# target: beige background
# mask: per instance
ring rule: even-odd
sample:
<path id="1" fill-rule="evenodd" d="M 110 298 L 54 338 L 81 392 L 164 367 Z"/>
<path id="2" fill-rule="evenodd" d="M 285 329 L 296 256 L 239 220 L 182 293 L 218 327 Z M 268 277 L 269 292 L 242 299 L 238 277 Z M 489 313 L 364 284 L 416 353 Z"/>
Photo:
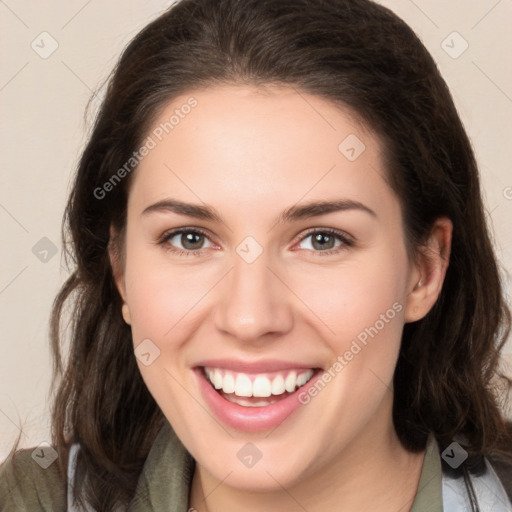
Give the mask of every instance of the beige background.
<path id="1" fill-rule="evenodd" d="M 112 68 L 122 48 L 139 30 L 171 3 L 160 0 L 107 1 L 89 0 L 30 2 L 26 0 L 0 0 L 0 41 L 3 59 L 0 74 L 0 141 L 0 233 L 2 249 L 0 267 L 0 333 L 2 346 L 0 362 L 0 461 L 22 427 L 22 446 L 34 446 L 49 439 L 48 393 L 51 377 L 51 364 L 48 340 L 48 320 L 52 301 L 67 273 L 61 260 L 60 225 L 71 175 L 85 140 L 89 123 L 84 115 L 87 101 Z M 381 0 L 382 4 L 391 8 L 411 25 L 432 53 L 452 91 L 457 106 L 474 145 L 481 168 L 486 206 L 495 235 L 497 253 L 503 264 L 504 278 L 510 292 L 512 260 L 512 176 L 509 163 L 512 159 L 512 75 L 510 53 L 512 46 L 512 1 L 505 0 Z M 37 243 L 40 251 L 54 244 L 58 252 L 36 255 L 32 250 Z M 507 361 L 512 362 L 512 339 L 507 345 Z M 48 57 L 48 52 L 58 43 L 58 48 Z M 96 100 L 92 102 L 91 117 L 97 104 Z M 39 242 L 44 236 L 52 242 Z"/>

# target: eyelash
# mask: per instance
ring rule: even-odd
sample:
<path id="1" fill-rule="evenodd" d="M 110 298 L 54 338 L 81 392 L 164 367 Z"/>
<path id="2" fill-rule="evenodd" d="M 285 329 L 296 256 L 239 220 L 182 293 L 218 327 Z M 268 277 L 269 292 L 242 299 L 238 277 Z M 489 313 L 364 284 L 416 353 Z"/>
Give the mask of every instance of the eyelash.
<path id="1" fill-rule="evenodd" d="M 202 235 L 209 239 L 208 233 L 198 228 L 179 228 L 177 229 L 165 232 L 158 240 L 157 244 L 162 245 L 165 250 L 170 251 L 180 256 L 202 256 L 206 249 L 201 249 L 193 251 L 176 248 L 167 243 L 171 239 L 177 235 L 185 233 L 190 233 Z M 321 251 L 308 250 L 320 256 L 327 256 L 339 253 L 355 245 L 353 241 L 349 238 L 347 234 L 341 231 L 330 228 L 318 229 L 320 228 L 314 228 L 305 233 L 296 243 L 302 242 L 311 235 L 320 234 L 325 234 L 337 237 L 343 244 L 337 248 Z"/>

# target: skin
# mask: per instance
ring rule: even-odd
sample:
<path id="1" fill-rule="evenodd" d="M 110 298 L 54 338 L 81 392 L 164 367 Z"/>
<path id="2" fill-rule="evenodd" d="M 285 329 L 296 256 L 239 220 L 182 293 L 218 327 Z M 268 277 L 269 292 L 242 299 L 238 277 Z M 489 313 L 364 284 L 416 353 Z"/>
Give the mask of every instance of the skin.
<path id="1" fill-rule="evenodd" d="M 425 317 L 439 295 L 449 259 L 452 228 L 450 220 L 438 218 L 427 246 L 416 261 L 411 261 L 406 250 L 399 200 L 386 182 L 379 139 L 350 113 L 323 99 L 291 88 L 228 85 L 191 91 L 171 101 L 155 120 L 154 129 L 193 95 L 199 104 L 139 163 L 129 193 L 126 234 L 123 247 L 110 253 L 117 284 L 124 301 L 123 316 L 132 329 L 134 346 L 149 338 L 160 349 L 160 356 L 148 367 L 137 361 L 144 381 L 184 445 L 197 461 L 189 502 L 198 511 L 267 511 L 372 510 L 378 502 L 380 511 L 410 510 L 417 488 L 425 453 L 411 454 L 401 446 L 392 423 L 392 379 L 404 324 Z M 371 326 L 397 302 L 403 307 L 309 404 L 302 406 L 273 431 L 249 434 L 220 423 L 207 409 L 192 369 L 201 359 L 216 358 L 290 360 L 328 369 L 366 327 Z M 340 211 L 277 225 L 275 218 L 288 207 L 310 201 L 342 198 L 361 202 L 376 213 L 375 217 L 359 210 Z M 168 211 L 142 214 L 146 207 L 169 197 L 186 202 L 210 205 L 218 210 L 224 222 L 195 219 Z M 204 251 L 198 256 L 183 256 L 168 250 L 190 248 L 179 235 L 159 246 L 158 240 L 167 230 L 184 227 L 204 229 L 209 235 L 195 244 Z M 326 256 L 307 234 L 309 228 L 338 229 L 350 235 L 355 245 L 346 247 L 339 239 L 327 248 L 340 251 Z M 352 163 L 337 148 L 348 134 L 355 134 L 367 147 Z M 264 252 L 250 265 L 236 253 L 237 246 L 250 234 Z M 255 444 L 263 456 L 251 469 L 243 466 L 236 454 L 247 442 Z"/>

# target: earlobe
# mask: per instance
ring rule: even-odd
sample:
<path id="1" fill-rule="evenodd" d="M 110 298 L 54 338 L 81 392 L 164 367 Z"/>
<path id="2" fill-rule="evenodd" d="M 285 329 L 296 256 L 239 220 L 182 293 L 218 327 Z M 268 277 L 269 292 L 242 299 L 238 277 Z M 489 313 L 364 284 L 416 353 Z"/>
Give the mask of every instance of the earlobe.
<path id="1" fill-rule="evenodd" d="M 404 319 L 406 323 L 420 320 L 427 315 L 437 300 L 441 292 L 448 267 L 451 248 L 453 225 L 450 219 L 444 217 L 436 219 L 429 238 L 426 244 L 420 248 L 420 254 L 414 270 L 411 274 L 406 302 L 405 315 Z"/>
<path id="2" fill-rule="evenodd" d="M 121 312 L 124 320 L 127 324 L 131 325 L 131 319 L 129 307 L 127 303 L 125 282 L 124 281 L 124 272 L 122 258 L 120 252 L 122 250 L 120 246 L 121 244 L 120 237 L 111 224 L 110 231 L 110 237 L 108 245 L 108 249 L 109 259 L 115 284 L 123 302 L 122 308 Z"/>
<path id="3" fill-rule="evenodd" d="M 125 302 L 124 301 L 122 308 L 122 315 L 125 322 L 129 325 L 131 325 L 131 319 L 129 307 L 127 303 Z"/>
<path id="4" fill-rule="evenodd" d="M 424 279 L 420 277 L 420 280 L 416 283 L 407 297 L 406 304 L 404 321 L 407 323 L 419 320 L 425 316 L 430 308 L 426 310 L 426 294 L 427 290 L 425 286 Z"/>

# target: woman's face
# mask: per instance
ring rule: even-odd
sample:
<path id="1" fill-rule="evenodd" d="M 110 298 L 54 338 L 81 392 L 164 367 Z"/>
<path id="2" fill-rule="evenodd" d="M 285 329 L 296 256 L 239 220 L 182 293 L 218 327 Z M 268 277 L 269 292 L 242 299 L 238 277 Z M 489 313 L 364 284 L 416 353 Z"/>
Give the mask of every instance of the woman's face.
<path id="1" fill-rule="evenodd" d="M 134 175 L 128 203 L 124 274 L 118 282 L 125 301 L 123 317 L 131 324 L 138 365 L 147 387 L 189 452 L 209 474 L 238 488 L 271 490 L 296 483 L 328 466 L 332 471 L 342 455 L 349 458 L 362 450 L 370 457 L 394 434 L 392 422 L 392 381 L 404 323 L 423 313 L 411 304 L 411 293 L 421 274 L 407 259 L 399 201 L 385 181 L 380 145 L 372 133 L 326 100 L 289 88 L 258 89 L 239 86 L 224 86 L 190 92 L 173 100 L 159 116 L 145 139 L 146 151 Z M 219 391 L 206 379 L 205 366 Z"/>

